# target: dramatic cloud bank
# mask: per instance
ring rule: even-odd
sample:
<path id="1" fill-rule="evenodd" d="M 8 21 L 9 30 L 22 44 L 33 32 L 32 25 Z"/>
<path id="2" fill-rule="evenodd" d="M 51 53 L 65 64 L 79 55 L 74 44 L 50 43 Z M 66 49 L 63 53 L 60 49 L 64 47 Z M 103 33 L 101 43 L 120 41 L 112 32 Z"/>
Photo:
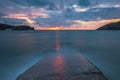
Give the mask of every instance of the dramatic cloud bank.
<path id="1" fill-rule="evenodd" d="M 30 25 L 36 28 L 37 29 L 45 29 L 50 28 L 51 30 L 51 27 L 57 29 L 59 26 L 59 29 L 74 29 L 89 30 L 93 30 L 99 27 L 108 23 L 119 21 L 120 17 L 120 0 L 1 0 L 0 3 L 0 23 L 5 23 L 15 25 Z"/>

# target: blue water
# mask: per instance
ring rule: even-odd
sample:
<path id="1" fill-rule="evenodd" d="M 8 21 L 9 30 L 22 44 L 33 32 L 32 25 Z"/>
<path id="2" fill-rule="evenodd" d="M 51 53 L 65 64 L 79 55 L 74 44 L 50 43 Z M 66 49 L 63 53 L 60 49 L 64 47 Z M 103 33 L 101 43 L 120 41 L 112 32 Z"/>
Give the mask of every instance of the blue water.
<path id="1" fill-rule="evenodd" d="M 56 31 L 13 31 L 15 32 L 9 31 L 1 31 L 0 34 L 0 80 L 14 80 L 22 73 L 39 60 L 50 54 L 54 53 L 55 51 L 56 45 L 55 47 L 56 37 Z M 75 53 L 73 52 L 81 53 L 97 66 L 104 74 L 109 80 L 120 80 L 119 74 L 120 74 L 120 50 L 120 35 L 119 37 L 120 31 L 59 31 L 60 46 L 61 50 L 67 53 Z"/>

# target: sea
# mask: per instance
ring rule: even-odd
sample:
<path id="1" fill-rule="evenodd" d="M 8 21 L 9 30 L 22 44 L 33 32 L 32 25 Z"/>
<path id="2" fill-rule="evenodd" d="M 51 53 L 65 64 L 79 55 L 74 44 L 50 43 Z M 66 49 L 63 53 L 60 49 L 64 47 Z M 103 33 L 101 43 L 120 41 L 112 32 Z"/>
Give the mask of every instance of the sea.
<path id="1" fill-rule="evenodd" d="M 68 31 L 62 30 L 64 31 L 0 31 L 0 80 L 16 80 L 17 77 L 24 72 L 30 67 L 46 56 L 48 56 L 51 54 L 55 54 L 56 46 L 56 32 L 58 36 L 59 35 L 60 48 L 61 52 L 64 51 L 64 53 L 70 53 L 74 54 L 75 53 L 79 53 L 81 54 L 98 67 L 101 71 L 108 79 L 109 80 L 120 80 L 120 32 L 119 30 L 115 31 L 114 30 L 110 31 L 104 30 L 82 31 L 78 30 L 72 30 Z"/>

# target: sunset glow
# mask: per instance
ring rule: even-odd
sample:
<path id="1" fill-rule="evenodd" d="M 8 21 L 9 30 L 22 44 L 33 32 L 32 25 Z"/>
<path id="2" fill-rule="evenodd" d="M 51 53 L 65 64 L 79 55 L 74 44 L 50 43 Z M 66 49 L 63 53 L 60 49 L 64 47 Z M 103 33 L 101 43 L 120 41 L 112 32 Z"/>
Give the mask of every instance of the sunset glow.
<path id="1" fill-rule="evenodd" d="M 61 27 L 50 27 L 46 28 L 40 27 L 36 27 L 36 30 L 61 30 Z"/>
<path id="2" fill-rule="evenodd" d="M 55 26 L 51 27 L 46 27 L 48 28 L 40 27 L 35 27 L 36 30 L 95 30 L 100 27 L 109 23 L 113 23 L 118 22 L 120 21 L 120 19 L 113 19 L 109 20 L 99 20 L 93 21 L 89 21 L 75 20 L 70 22 L 75 22 L 75 24 L 69 26 L 65 26 L 53 27 Z"/>
<path id="3" fill-rule="evenodd" d="M 49 28 L 45 28 L 48 30 L 60 30 L 60 28 L 58 27 L 53 27 Z"/>
<path id="4" fill-rule="evenodd" d="M 26 21 L 26 23 L 31 24 L 35 23 L 34 22 L 34 20 L 31 20 L 28 15 L 24 14 L 10 14 L 7 16 L 3 16 L 3 18 L 9 18 L 13 19 L 11 18 L 16 19 L 22 19 Z"/>

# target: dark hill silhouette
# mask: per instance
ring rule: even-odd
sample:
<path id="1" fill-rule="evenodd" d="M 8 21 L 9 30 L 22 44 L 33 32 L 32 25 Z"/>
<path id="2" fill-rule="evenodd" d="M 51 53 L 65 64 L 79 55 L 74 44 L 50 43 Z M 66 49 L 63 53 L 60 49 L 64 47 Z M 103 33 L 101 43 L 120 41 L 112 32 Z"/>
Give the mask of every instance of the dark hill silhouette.
<path id="1" fill-rule="evenodd" d="M 120 22 L 115 22 L 117 23 L 111 23 L 103 26 L 97 29 L 98 30 L 120 30 Z"/>
<path id="2" fill-rule="evenodd" d="M 18 26 L 14 26 L 6 24 L 0 23 L 0 30 L 4 30 L 8 29 L 15 30 L 33 30 L 35 29 L 29 26 L 24 25 Z"/>
<path id="3" fill-rule="evenodd" d="M 0 23 L 0 30 L 11 29 L 13 29 L 15 26 L 10 25 L 6 24 Z"/>
<path id="4" fill-rule="evenodd" d="M 35 29 L 29 26 L 21 25 L 23 26 L 17 26 L 13 29 L 11 30 L 33 30 Z"/>

